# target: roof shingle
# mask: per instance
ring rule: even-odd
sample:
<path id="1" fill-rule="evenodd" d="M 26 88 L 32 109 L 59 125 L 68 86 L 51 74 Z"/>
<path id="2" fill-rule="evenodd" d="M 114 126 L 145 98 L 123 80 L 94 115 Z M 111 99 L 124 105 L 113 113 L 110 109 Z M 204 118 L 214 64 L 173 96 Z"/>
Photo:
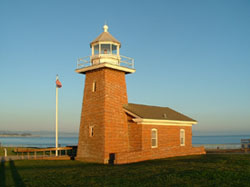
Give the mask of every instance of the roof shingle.
<path id="1" fill-rule="evenodd" d="M 124 104 L 123 108 L 136 115 L 142 118 L 148 119 L 167 120 L 186 121 L 192 121 L 196 122 L 197 121 L 184 115 L 167 107 L 163 107 L 155 106 L 144 105 L 138 104 L 129 103 L 125 105 Z"/>
<path id="2" fill-rule="evenodd" d="M 116 39 L 108 32 L 102 32 L 96 39 L 91 42 L 91 44 L 95 43 L 96 42 L 104 41 L 105 42 L 109 41 L 114 42 L 120 44 L 120 42 Z"/>

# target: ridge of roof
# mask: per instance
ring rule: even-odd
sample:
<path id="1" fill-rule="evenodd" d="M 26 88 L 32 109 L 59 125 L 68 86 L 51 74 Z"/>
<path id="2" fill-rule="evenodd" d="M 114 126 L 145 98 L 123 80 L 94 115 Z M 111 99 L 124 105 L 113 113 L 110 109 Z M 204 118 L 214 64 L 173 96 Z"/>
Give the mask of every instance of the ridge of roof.
<path id="1" fill-rule="evenodd" d="M 187 116 L 172 109 L 168 107 L 155 106 L 139 104 L 129 103 L 123 106 L 123 108 L 136 115 L 142 118 L 147 119 L 166 120 L 186 121 L 192 121 L 196 122 L 197 121 Z"/>
<path id="2" fill-rule="evenodd" d="M 91 44 L 96 43 L 94 42 L 105 41 L 109 41 L 114 42 L 119 44 L 121 43 L 108 32 L 102 32 L 98 37 L 91 42 Z"/>

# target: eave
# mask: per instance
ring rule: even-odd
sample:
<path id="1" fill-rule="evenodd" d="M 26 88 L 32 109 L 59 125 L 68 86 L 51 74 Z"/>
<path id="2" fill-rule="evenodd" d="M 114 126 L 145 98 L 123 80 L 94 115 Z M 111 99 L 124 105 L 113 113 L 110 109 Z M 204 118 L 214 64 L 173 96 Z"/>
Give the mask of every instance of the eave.
<path id="1" fill-rule="evenodd" d="M 75 70 L 75 72 L 84 74 L 89 71 L 95 70 L 96 69 L 105 68 L 109 68 L 125 72 L 126 74 L 133 73 L 137 70 L 129 68 L 122 66 L 116 65 L 108 63 L 101 63 L 97 65 L 94 65 L 78 69 Z"/>
<path id="2" fill-rule="evenodd" d="M 170 120 L 154 119 L 150 119 L 142 118 L 139 116 L 125 109 L 124 110 L 124 111 L 135 118 L 131 119 L 136 123 L 138 124 L 147 125 L 155 125 L 172 126 L 191 126 L 197 124 L 197 121 L 186 121 L 174 120 Z"/>

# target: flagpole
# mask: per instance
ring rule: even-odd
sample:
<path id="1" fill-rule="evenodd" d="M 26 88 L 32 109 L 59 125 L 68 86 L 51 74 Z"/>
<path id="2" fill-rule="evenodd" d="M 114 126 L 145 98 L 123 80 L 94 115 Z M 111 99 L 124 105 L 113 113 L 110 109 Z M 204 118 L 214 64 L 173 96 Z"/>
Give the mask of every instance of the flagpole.
<path id="1" fill-rule="evenodd" d="M 55 133 L 55 137 L 56 151 L 56 156 L 58 156 L 58 149 L 57 151 L 58 147 L 58 86 L 56 86 L 56 126 L 55 130 L 56 128 Z M 58 80 L 58 74 L 56 77 L 56 80 Z"/>

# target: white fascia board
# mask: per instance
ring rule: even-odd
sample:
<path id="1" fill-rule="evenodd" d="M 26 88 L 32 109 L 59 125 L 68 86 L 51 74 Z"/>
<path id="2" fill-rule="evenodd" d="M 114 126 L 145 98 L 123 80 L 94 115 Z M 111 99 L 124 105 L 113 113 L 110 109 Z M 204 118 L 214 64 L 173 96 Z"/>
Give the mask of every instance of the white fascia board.
<path id="1" fill-rule="evenodd" d="M 148 119 L 136 118 L 132 120 L 138 124 L 149 125 L 157 125 L 174 126 L 191 126 L 195 124 L 197 124 L 197 122 L 195 121 L 185 121 L 169 120 L 162 120 Z"/>
<path id="2" fill-rule="evenodd" d="M 108 68 L 115 69 L 121 71 L 123 71 L 127 73 L 133 73 L 137 70 L 133 69 L 132 69 L 125 67 L 117 65 L 115 65 L 108 63 L 101 63 L 97 65 L 94 65 L 86 67 L 80 69 L 76 69 L 75 72 L 80 73 L 84 73 L 88 71 L 90 71 L 96 69 L 107 67 Z"/>

